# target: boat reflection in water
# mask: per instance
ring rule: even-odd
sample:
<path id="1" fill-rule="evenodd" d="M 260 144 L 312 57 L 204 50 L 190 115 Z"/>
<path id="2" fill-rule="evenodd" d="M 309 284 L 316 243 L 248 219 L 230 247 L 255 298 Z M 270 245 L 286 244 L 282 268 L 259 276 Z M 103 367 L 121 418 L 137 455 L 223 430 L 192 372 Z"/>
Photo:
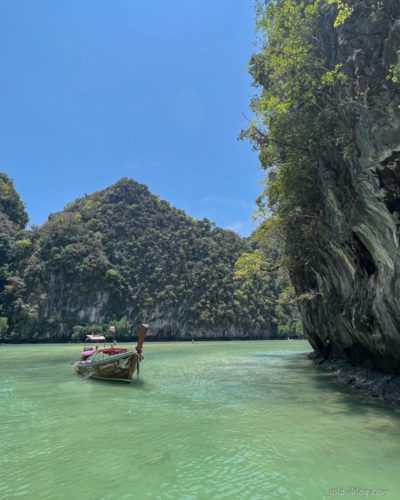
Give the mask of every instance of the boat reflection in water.
<path id="1" fill-rule="evenodd" d="M 89 335 L 86 338 L 85 347 L 80 359 L 74 364 L 76 372 L 86 379 L 92 377 L 98 379 L 130 382 L 135 372 L 139 375 L 141 361 L 143 360 L 142 347 L 147 333 L 148 327 L 147 323 L 141 325 L 137 346 L 132 351 L 128 349 L 115 347 L 105 348 L 105 337 L 101 336 Z M 103 349 L 93 349 L 87 347 L 88 342 L 104 342 Z"/>

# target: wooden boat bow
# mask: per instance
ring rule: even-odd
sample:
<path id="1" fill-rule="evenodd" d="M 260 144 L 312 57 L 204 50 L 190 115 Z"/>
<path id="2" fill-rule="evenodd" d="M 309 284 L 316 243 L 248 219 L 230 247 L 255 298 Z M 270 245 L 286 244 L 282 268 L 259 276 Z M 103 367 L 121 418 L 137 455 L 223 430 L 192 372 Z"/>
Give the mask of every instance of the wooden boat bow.
<path id="1" fill-rule="evenodd" d="M 143 358 L 142 351 L 143 344 L 146 337 L 146 336 L 149 326 L 148 324 L 142 324 L 140 328 L 140 330 L 137 344 L 135 348 L 135 353 L 133 357 L 132 358 L 129 375 L 131 379 L 132 377 L 138 364 L 138 360 L 142 361 L 140 360 Z"/>
<path id="2" fill-rule="evenodd" d="M 142 348 L 149 326 L 148 324 L 142 324 L 140 328 L 140 330 L 138 340 L 136 347 L 136 350 L 139 352 L 143 351 L 142 350 Z"/>

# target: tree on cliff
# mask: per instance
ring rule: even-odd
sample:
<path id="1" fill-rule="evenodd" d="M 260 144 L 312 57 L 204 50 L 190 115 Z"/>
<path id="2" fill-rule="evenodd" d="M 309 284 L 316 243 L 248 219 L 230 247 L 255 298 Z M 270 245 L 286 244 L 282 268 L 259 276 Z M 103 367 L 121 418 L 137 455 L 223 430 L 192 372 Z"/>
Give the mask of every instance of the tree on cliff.
<path id="1" fill-rule="evenodd" d="M 283 256 L 286 266 L 296 266 L 301 255 L 307 254 L 311 260 L 314 252 L 313 239 L 319 237 L 321 230 L 318 215 L 321 199 L 321 192 L 318 179 L 318 152 L 338 136 L 332 114 L 326 108 L 322 109 L 319 98 L 324 92 L 329 94 L 329 86 L 323 84 L 323 80 L 328 71 L 318 43 L 321 16 L 326 15 L 327 2 L 312 0 L 301 2 L 294 0 L 282 0 L 275 2 L 259 2 L 257 27 L 262 37 L 262 44 L 258 53 L 253 55 L 250 61 L 249 70 L 256 85 L 261 88 L 261 93 L 252 99 L 251 108 L 257 117 L 241 135 L 248 138 L 259 152 L 261 166 L 268 172 L 264 190 L 258 201 L 262 213 L 269 214 L 269 220 L 261 224 L 269 232 L 275 232 L 283 242 Z M 335 81 L 343 76 L 337 72 L 332 77 Z M 260 231 L 261 237 L 267 231 Z"/>
<path id="2" fill-rule="evenodd" d="M 2 224 L 5 224 L 4 216 L 8 218 L 8 220 L 15 224 L 18 228 L 22 229 L 26 227 L 29 219 L 27 212 L 26 214 L 25 206 L 21 200 L 20 196 L 15 189 L 13 181 L 4 173 L 0 173 L 0 213 L 3 219 Z"/>
<path id="3" fill-rule="evenodd" d="M 23 231 L 29 220 L 23 203 L 19 195 L 15 189 L 13 181 L 4 173 L 0 173 L 0 339 L 6 338 L 8 327 L 8 321 L 1 294 L 12 274 L 11 269 L 13 263 L 19 254 L 19 237 L 22 235 Z"/>

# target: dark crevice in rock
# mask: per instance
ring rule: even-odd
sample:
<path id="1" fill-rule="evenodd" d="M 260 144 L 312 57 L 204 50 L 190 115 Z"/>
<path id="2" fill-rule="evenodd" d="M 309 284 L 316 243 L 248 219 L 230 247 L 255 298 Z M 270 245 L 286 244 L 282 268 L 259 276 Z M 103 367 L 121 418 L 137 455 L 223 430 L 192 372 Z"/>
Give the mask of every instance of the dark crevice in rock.
<path id="1" fill-rule="evenodd" d="M 352 365 L 360 365 L 370 369 L 376 368 L 374 361 L 371 355 L 370 351 L 363 346 L 359 344 L 355 344 L 350 347 L 345 348 L 343 352 Z"/>
<path id="2" fill-rule="evenodd" d="M 366 272 L 368 276 L 372 276 L 376 271 L 376 267 L 372 257 L 368 250 L 357 235 L 357 234 L 353 233 L 353 247 L 355 251 L 358 261 L 359 267 Z"/>
<path id="3" fill-rule="evenodd" d="M 394 152 L 391 156 L 381 163 L 381 167 L 377 171 L 381 189 L 383 189 L 385 194 L 384 201 L 390 213 L 396 212 L 400 212 L 400 152 Z"/>

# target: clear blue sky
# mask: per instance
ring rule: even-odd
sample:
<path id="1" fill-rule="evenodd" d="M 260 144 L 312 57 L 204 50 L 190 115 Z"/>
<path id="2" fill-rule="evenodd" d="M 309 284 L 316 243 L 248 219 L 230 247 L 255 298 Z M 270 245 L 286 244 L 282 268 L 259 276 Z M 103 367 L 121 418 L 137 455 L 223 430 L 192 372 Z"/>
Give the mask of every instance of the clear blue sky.
<path id="1" fill-rule="evenodd" d="M 42 224 L 51 212 L 61 210 L 67 203 L 84 194 L 105 188 L 122 177 L 130 177 L 147 185 L 151 191 L 196 218 L 208 217 L 219 225 L 247 236 L 254 225 L 250 219 L 260 187 L 257 182 L 262 176 L 258 166 L 257 154 L 251 151 L 250 144 L 235 140 L 246 123 L 242 117 L 255 90 L 247 73 L 247 63 L 254 49 L 254 10 L 251 0 L 0 0 L 0 17 L 1 74 L 0 83 L 0 169 L 13 178 L 34 224 Z"/>

